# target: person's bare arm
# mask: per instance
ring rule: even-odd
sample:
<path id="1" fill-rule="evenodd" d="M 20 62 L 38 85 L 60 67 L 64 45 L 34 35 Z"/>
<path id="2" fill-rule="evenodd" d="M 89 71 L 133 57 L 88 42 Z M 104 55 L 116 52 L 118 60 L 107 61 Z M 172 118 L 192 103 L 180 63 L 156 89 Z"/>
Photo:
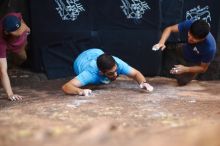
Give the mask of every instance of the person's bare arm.
<path id="1" fill-rule="evenodd" d="M 6 93 L 8 98 L 11 100 L 21 100 L 22 98 L 22 97 L 18 95 L 14 95 L 12 90 L 9 78 L 7 71 L 7 62 L 6 58 L 0 58 L 0 72 L 1 82 L 4 89 Z"/>
<path id="2" fill-rule="evenodd" d="M 81 86 L 80 82 L 76 77 L 74 78 L 62 86 L 62 89 L 65 94 L 69 94 L 74 95 L 74 94 L 76 95 L 80 95 L 87 96 L 91 94 L 93 92 L 89 89 L 82 89 L 80 88 Z"/>
<path id="3" fill-rule="evenodd" d="M 131 72 L 128 76 L 136 81 L 137 81 L 140 86 L 140 88 L 143 88 L 149 91 L 153 91 L 153 87 L 148 83 L 147 83 L 145 78 L 141 72 L 133 68 L 132 68 Z"/>
<path id="4" fill-rule="evenodd" d="M 175 67 L 171 69 L 170 73 L 172 74 L 176 74 L 189 73 L 196 73 L 194 74 L 198 73 L 202 73 L 206 72 L 209 66 L 209 63 L 201 63 L 200 65 L 194 66 L 189 66 L 191 67 L 180 65 L 175 65 Z"/>
<path id="5" fill-rule="evenodd" d="M 133 68 L 132 67 L 131 73 L 127 76 L 135 80 L 135 82 L 136 80 L 138 84 L 140 84 L 144 82 L 146 82 L 146 80 L 144 76 L 141 74 L 143 73 L 141 73 L 137 70 Z"/>
<path id="6" fill-rule="evenodd" d="M 209 63 L 202 63 L 198 66 L 193 66 L 189 67 L 189 72 L 194 73 L 202 73 L 206 72 L 209 66 Z"/>
<path id="7" fill-rule="evenodd" d="M 7 62 L 6 58 L 0 58 L 0 64 L 1 78 L 2 85 L 7 95 L 8 96 L 14 95 L 13 94 L 10 82 L 7 71 Z"/>
<path id="8" fill-rule="evenodd" d="M 166 48 L 165 43 L 169 37 L 171 33 L 174 33 L 179 32 L 178 28 L 178 24 L 170 26 L 166 28 L 165 28 L 161 36 L 161 38 L 159 42 L 155 45 L 153 46 L 153 50 L 158 50 L 159 49 L 164 50 Z"/>

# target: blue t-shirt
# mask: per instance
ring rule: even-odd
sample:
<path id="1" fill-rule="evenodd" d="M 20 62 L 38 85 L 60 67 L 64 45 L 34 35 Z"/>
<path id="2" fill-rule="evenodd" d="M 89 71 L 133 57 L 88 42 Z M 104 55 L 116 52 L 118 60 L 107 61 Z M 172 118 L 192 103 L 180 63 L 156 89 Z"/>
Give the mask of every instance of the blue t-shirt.
<path id="1" fill-rule="evenodd" d="M 88 84 L 99 84 L 103 83 L 105 84 L 110 83 L 110 81 L 107 77 L 100 74 L 96 61 L 99 56 L 104 53 L 103 51 L 99 49 L 93 48 L 94 49 L 90 49 L 83 52 L 77 57 L 74 63 L 74 70 L 77 76 L 76 78 L 80 81 L 81 85 L 84 86 Z M 128 75 L 131 73 L 131 69 L 132 69 L 129 65 L 120 59 L 116 57 L 113 56 L 114 60 L 115 59 L 117 66 L 117 73 L 118 75 L 122 74 L 124 75 Z"/>
<path id="2" fill-rule="evenodd" d="M 209 33 L 204 41 L 194 44 L 192 44 L 186 43 L 183 49 L 183 55 L 186 60 L 190 62 L 197 63 L 202 63 L 200 62 L 206 63 L 210 63 L 214 58 L 216 51 L 216 42 L 214 38 L 211 33 Z M 180 32 L 181 39 L 185 40 L 187 42 L 188 37 L 188 33 L 190 29 L 191 24 L 192 26 L 193 21 L 189 20 L 187 20 L 183 22 L 178 24 L 179 34 Z"/>

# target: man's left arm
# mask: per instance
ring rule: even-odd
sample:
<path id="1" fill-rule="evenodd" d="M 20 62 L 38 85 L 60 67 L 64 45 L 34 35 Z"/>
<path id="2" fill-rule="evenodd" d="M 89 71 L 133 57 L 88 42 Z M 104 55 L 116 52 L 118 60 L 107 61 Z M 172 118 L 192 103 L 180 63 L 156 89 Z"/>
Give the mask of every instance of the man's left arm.
<path id="1" fill-rule="evenodd" d="M 189 73 L 193 73 L 197 74 L 198 73 L 202 73 L 206 72 L 209 66 L 209 63 L 202 63 L 199 65 L 193 66 L 187 67 L 189 66 L 179 65 L 175 65 L 175 67 L 171 69 L 170 73 L 173 74 L 178 74 Z"/>
<path id="2" fill-rule="evenodd" d="M 140 71 L 137 70 L 130 66 L 126 63 L 120 59 L 116 57 L 115 58 L 116 62 L 117 62 L 119 73 L 120 74 L 126 75 L 127 76 L 133 79 L 138 82 L 138 83 L 140 87 L 140 88 L 145 89 L 148 91 L 151 91 L 149 92 L 153 91 L 153 87 L 149 84 L 147 83 L 145 78 Z"/>
<path id="3" fill-rule="evenodd" d="M 140 84 L 144 82 L 146 82 L 146 80 L 144 76 L 143 77 L 142 73 L 139 73 L 141 72 L 133 68 L 131 68 L 131 70 L 129 74 L 128 73 L 128 77 L 129 77 L 135 80 L 135 82 L 136 80 L 138 84 Z"/>
<path id="4" fill-rule="evenodd" d="M 145 78 L 141 72 L 133 68 L 131 68 L 131 71 L 127 76 L 135 80 L 136 82 L 137 80 L 137 82 L 140 86 L 140 88 L 145 89 L 151 92 L 152 90 L 153 92 L 153 87 L 149 84 L 147 83 Z"/>

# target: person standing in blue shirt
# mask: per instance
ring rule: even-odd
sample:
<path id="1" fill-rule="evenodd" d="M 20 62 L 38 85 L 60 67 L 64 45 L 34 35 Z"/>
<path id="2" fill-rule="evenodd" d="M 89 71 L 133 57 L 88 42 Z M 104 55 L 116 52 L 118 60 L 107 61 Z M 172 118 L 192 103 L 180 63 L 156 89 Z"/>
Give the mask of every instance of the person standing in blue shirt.
<path id="1" fill-rule="evenodd" d="M 197 74 L 206 72 L 209 66 L 209 65 L 214 58 L 216 51 L 216 42 L 214 38 L 210 32 L 210 27 L 208 23 L 203 20 L 197 20 L 195 21 L 187 20 L 185 21 L 180 23 L 166 28 L 165 29 L 158 44 L 154 45 L 153 48 L 155 51 L 160 49 L 163 50 L 166 48 L 165 43 L 166 41 L 169 37 L 171 33 L 175 33 L 179 32 L 182 40 L 187 42 L 183 44 L 182 49 L 182 56 L 186 63 L 185 64 L 181 64 L 175 65 L 174 66 L 170 71 L 170 73 L 175 75 L 177 80 L 178 85 L 182 86 L 187 84 L 193 79 L 194 79 Z"/>
<path id="2" fill-rule="evenodd" d="M 116 57 L 105 53 L 102 50 L 95 48 L 84 51 L 80 54 L 76 59 L 73 66 L 75 72 L 77 76 L 62 86 L 62 90 L 67 94 L 76 94 L 84 96 L 89 96 L 92 92 L 92 90 L 88 89 L 81 89 L 80 87 L 90 84 L 107 84 L 115 80 L 118 76 L 119 75 L 125 75 L 132 78 L 137 81 L 141 88 L 145 89 L 152 92 L 153 88 L 150 84 L 146 83 L 146 80 L 144 76 L 137 70 L 133 68 L 126 63 L 120 59 Z"/>

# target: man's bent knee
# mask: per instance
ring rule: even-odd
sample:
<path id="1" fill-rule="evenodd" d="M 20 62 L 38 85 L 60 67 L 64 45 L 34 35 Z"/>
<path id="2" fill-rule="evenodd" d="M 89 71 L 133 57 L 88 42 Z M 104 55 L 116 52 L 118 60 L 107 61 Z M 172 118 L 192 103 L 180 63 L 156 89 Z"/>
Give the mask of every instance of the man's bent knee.
<path id="1" fill-rule="evenodd" d="M 184 86 L 188 84 L 191 80 L 179 79 L 177 79 L 177 82 L 178 86 Z"/>
<path id="2" fill-rule="evenodd" d="M 187 73 L 185 74 L 177 75 L 176 77 L 178 85 L 181 86 L 187 85 L 189 83 L 195 78 L 196 74 L 191 73 Z"/>

